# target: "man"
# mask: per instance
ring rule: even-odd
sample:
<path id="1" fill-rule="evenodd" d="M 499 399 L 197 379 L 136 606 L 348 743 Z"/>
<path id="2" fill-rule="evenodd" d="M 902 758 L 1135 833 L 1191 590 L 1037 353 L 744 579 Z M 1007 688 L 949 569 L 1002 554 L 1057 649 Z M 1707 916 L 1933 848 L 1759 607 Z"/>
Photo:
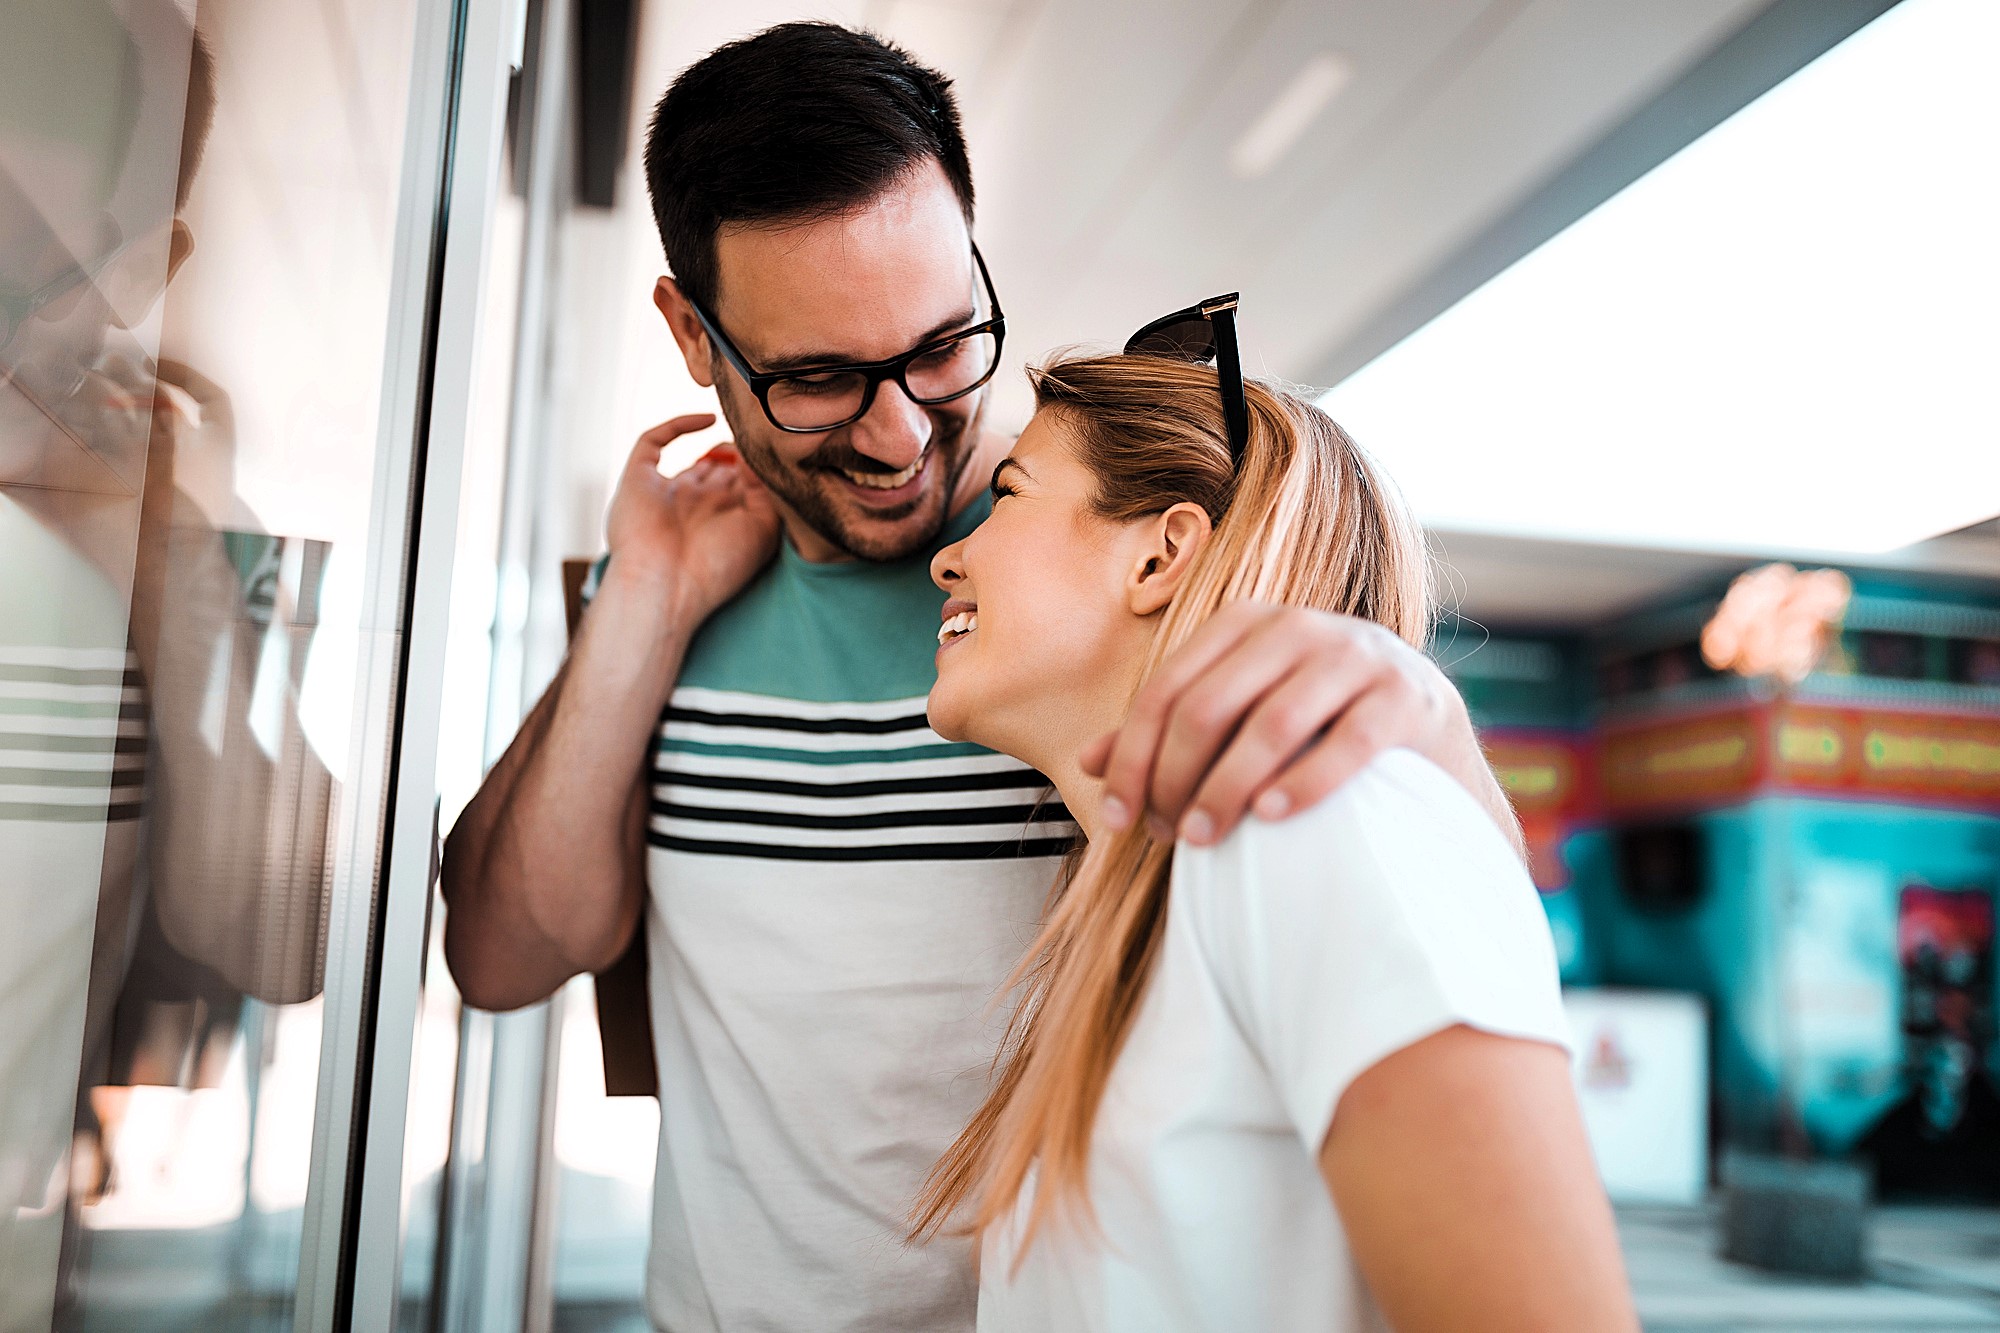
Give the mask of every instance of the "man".
<path id="1" fill-rule="evenodd" d="M 983 518 L 985 481 L 1007 445 L 980 424 L 1001 311 L 972 241 L 973 185 L 949 83 L 875 38 L 828 25 L 793 23 L 720 49 L 684 72 L 657 105 L 647 151 L 649 188 L 670 268 L 654 296 L 696 381 L 715 387 L 736 442 L 669 480 L 656 470 L 664 444 L 711 419 L 685 416 L 648 432 L 633 449 L 608 515 L 609 558 L 565 665 L 452 833 L 444 855 L 447 956 L 468 1003 L 501 1009 L 528 1003 L 617 958 L 641 920 L 647 930 L 663 1118 L 647 1305 L 661 1329 L 928 1330 L 971 1327 L 975 1285 L 965 1244 L 903 1245 L 905 1212 L 923 1175 L 978 1102 L 998 1035 L 995 990 L 1029 938 L 1072 828 L 1039 775 L 1004 757 L 941 741 L 923 721 L 940 600 L 926 574 L 929 555 Z M 1510 821 L 1456 698 L 1429 664 L 1375 627 L 1299 611 L 1244 606 L 1184 649 L 1089 760 L 1122 813 L 1210 842 L 1251 805 L 1270 816 L 1315 800 L 1383 747 L 1407 743 L 1434 757 Z"/>

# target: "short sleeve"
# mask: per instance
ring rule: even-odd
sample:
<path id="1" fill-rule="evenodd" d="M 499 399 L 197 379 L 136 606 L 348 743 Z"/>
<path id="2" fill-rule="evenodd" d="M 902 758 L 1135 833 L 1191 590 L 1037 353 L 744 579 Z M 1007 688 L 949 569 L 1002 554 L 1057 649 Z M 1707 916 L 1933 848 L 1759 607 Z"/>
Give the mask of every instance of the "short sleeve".
<path id="1" fill-rule="evenodd" d="M 1356 1077 L 1390 1054 L 1447 1027 L 1461 1023 L 1493 1033 L 1569 1046 L 1553 946 L 1537 893 L 1512 848 L 1471 796 L 1444 772 L 1410 751 L 1391 751 L 1322 803 L 1284 822 L 1247 821 L 1218 847 L 1177 851 L 1173 909 L 1185 913 L 1222 998 L 1270 1073 L 1293 1125 L 1310 1150 L 1318 1152 L 1341 1095 Z"/>
<path id="2" fill-rule="evenodd" d="M 591 563 L 580 590 L 580 606 L 587 607 L 599 590 L 611 556 L 607 551 Z"/>

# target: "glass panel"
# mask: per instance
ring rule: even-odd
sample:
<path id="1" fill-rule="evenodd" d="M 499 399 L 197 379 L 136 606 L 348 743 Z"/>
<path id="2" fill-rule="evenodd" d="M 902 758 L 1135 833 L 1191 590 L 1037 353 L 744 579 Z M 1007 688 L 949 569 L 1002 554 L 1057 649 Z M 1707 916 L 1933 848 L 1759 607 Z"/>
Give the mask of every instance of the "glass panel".
<path id="1" fill-rule="evenodd" d="M 339 862 L 378 840 L 382 812 L 355 778 L 390 739 L 365 720 L 385 683 L 357 668 L 398 610 L 364 604 L 371 530 L 398 550 L 406 540 L 407 482 L 378 487 L 375 458 L 397 190 L 417 0 L 67 0 L 9 7 L 0 52 L 0 1095 L 0 1329 L 282 1326 L 290 1324 L 320 1076 L 321 1002 L 333 885 L 373 885 L 373 867 Z"/>

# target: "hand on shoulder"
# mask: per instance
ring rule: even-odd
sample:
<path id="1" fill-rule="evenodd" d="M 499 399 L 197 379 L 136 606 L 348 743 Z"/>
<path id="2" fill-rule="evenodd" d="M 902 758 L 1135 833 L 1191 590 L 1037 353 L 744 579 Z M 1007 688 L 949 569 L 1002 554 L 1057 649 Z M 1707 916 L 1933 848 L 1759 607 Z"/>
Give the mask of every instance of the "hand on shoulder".
<path id="1" fill-rule="evenodd" d="M 605 575 L 655 584 L 697 622 L 734 597 L 776 553 L 780 530 L 779 518 L 771 497 L 730 445 L 719 445 L 683 472 L 669 478 L 658 471 L 662 452 L 675 439 L 714 423 L 713 414 L 692 414 L 667 421 L 641 435 L 628 457 L 607 516 L 607 537 L 612 559 Z"/>

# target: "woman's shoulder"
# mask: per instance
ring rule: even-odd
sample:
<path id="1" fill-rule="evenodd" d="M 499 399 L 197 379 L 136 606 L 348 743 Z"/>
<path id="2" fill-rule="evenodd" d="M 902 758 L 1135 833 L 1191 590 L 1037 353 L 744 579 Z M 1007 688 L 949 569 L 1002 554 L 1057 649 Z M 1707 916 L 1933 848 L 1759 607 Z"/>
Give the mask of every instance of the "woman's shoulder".
<path id="1" fill-rule="evenodd" d="M 1391 890 L 1416 878 L 1430 880 L 1442 874 L 1469 892 L 1488 892 L 1498 883 L 1530 887 L 1517 853 L 1483 807 L 1450 775 L 1412 750 L 1398 749 L 1383 753 L 1339 789 L 1311 807 L 1278 821 L 1247 818 L 1228 837 L 1211 849 L 1181 848 L 1178 854 L 1199 877 L 1253 883 L 1275 890 L 1298 880 L 1323 885 L 1331 878 L 1356 887 L 1374 883 Z"/>
<path id="2" fill-rule="evenodd" d="M 1258 1030 L 1282 1046 L 1285 1026 L 1305 1010 L 1331 1014 L 1328 1040 L 1349 1056 L 1343 1079 L 1390 1051 L 1452 1023 L 1562 1044 L 1569 1039 L 1561 1008 L 1554 945 L 1538 895 L 1516 851 L 1483 808 L 1452 777 L 1412 752 L 1392 750 L 1326 799 L 1282 822 L 1247 821 L 1216 847 L 1177 852 L 1172 904 L 1213 977 L 1244 1013 L 1273 1016 Z"/>

